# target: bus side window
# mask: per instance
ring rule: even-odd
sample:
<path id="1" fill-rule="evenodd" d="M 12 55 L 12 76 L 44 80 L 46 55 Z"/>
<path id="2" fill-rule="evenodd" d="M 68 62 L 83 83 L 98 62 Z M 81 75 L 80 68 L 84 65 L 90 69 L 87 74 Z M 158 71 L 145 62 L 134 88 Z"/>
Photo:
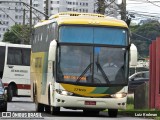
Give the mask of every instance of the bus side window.
<path id="1" fill-rule="evenodd" d="M 30 56 L 31 50 L 28 48 L 23 48 L 22 51 L 22 56 L 23 54 L 22 59 L 23 65 L 28 66 L 30 66 Z"/>
<path id="2" fill-rule="evenodd" d="M 22 65 L 22 53 L 20 48 L 8 47 L 8 51 L 7 64 L 12 65 Z"/>

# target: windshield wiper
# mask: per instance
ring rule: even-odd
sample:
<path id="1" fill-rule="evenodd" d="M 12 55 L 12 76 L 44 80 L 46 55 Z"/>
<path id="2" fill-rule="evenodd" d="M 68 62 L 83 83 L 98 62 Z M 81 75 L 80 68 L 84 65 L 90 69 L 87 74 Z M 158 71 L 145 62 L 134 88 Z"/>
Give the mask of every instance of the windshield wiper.
<path id="1" fill-rule="evenodd" d="M 80 81 L 81 79 L 91 66 L 93 63 L 90 63 L 82 73 L 78 78 L 76 81 L 76 83 Z"/>
<path id="2" fill-rule="evenodd" d="M 96 63 L 98 69 L 99 67 L 100 72 L 101 72 L 103 77 L 108 84 L 110 84 L 110 82 L 107 76 L 101 66 L 97 61 Z"/>

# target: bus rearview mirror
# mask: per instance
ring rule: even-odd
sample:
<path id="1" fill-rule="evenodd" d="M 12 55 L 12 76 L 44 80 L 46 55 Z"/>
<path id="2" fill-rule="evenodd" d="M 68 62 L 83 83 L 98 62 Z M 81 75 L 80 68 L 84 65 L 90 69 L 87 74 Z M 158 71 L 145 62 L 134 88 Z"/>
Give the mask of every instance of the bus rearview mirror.
<path id="1" fill-rule="evenodd" d="M 137 65 L 137 47 L 133 44 L 131 44 L 130 49 L 130 67 L 136 67 Z"/>
<path id="2" fill-rule="evenodd" d="M 56 56 L 56 52 L 57 44 L 56 40 L 52 40 L 54 41 L 51 41 L 49 48 L 49 53 L 48 60 L 51 61 L 55 61 Z"/>

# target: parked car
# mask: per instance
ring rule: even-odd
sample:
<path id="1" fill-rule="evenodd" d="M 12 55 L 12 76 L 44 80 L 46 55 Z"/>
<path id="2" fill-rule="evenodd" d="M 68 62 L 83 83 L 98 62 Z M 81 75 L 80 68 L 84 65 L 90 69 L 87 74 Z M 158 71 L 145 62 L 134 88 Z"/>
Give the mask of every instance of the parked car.
<path id="1" fill-rule="evenodd" d="M 129 85 L 128 89 L 129 93 L 133 93 L 135 90 L 137 86 L 138 88 L 138 86 L 143 84 L 144 83 L 149 81 L 149 71 L 141 71 L 143 72 L 138 72 L 134 74 L 129 77 Z"/>
<path id="2" fill-rule="evenodd" d="M 7 86 L 5 89 L 2 83 L 1 78 L 0 80 L 0 111 L 2 112 L 6 112 L 7 110 Z"/>

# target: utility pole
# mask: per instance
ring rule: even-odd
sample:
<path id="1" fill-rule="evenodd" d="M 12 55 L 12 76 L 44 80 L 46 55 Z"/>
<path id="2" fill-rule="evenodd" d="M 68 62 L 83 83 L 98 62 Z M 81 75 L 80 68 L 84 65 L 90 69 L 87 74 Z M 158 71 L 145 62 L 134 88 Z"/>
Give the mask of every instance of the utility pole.
<path id="1" fill-rule="evenodd" d="M 27 10 L 23 9 L 23 25 L 25 25 L 25 18 L 26 12 L 25 11 Z"/>
<path id="2" fill-rule="evenodd" d="M 25 24 L 25 9 L 23 9 L 23 28 Z M 25 38 L 23 36 L 21 39 L 21 44 L 24 44 L 25 40 Z M 22 27 L 23 32 L 25 32 L 23 29 Z"/>
<path id="3" fill-rule="evenodd" d="M 48 16 L 45 16 L 46 21 L 48 18 L 49 12 L 49 8 L 48 10 L 49 6 L 49 0 L 46 0 L 46 5 L 45 14 Z"/>
<path id="4" fill-rule="evenodd" d="M 126 0 L 122 0 L 122 3 L 120 9 L 121 7 L 121 20 L 125 20 L 124 21 L 126 20 Z"/>
<path id="5" fill-rule="evenodd" d="M 30 0 L 30 7 L 31 5 L 30 10 L 30 44 L 31 42 L 32 37 L 31 39 L 32 36 L 32 0 Z"/>

